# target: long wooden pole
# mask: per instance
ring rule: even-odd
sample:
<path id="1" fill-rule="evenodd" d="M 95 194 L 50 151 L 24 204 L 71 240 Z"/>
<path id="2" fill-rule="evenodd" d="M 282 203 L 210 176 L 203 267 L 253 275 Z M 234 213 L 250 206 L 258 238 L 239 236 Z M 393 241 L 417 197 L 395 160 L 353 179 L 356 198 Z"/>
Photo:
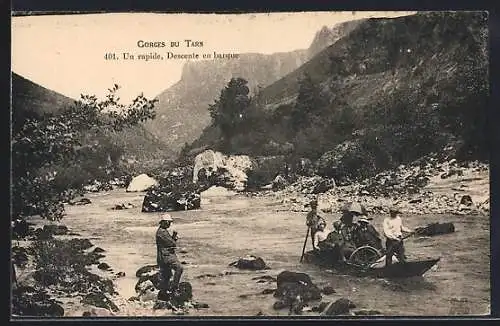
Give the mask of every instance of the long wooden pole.
<path id="1" fill-rule="evenodd" d="M 310 227 L 308 227 L 303 246 L 302 253 L 300 260 L 301 264 L 302 263 L 305 251 L 305 250 L 307 243 L 308 238 L 310 231 Z"/>

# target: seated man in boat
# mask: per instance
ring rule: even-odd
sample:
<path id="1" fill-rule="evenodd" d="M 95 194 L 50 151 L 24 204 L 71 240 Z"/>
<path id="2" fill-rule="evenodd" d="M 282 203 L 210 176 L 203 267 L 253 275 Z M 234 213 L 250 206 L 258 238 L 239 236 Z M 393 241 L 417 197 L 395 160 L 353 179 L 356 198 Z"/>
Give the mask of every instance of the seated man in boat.
<path id="1" fill-rule="evenodd" d="M 354 241 L 354 235 L 357 228 L 357 224 L 353 222 L 354 214 L 349 211 L 343 211 L 340 220 L 334 223 L 334 228 L 336 231 L 337 246 L 339 250 L 341 260 L 345 262 L 356 248 Z"/>
<path id="2" fill-rule="evenodd" d="M 372 247 L 378 250 L 383 250 L 382 241 L 381 237 L 379 233 L 370 223 L 371 219 L 364 215 L 363 215 L 358 218 L 358 223 L 357 228 L 354 235 L 354 242 L 357 247 L 365 246 L 367 245 Z"/>

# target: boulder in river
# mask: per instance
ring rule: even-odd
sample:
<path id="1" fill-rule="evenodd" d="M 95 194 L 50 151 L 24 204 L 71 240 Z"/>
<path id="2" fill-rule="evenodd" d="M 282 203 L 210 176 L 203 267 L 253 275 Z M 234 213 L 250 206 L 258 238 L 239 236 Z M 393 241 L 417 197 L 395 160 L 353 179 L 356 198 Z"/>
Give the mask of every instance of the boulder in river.
<path id="1" fill-rule="evenodd" d="M 473 205 L 473 201 L 470 195 L 463 195 L 460 200 L 460 205 L 463 205 L 469 207 Z"/>
<path id="2" fill-rule="evenodd" d="M 180 282 L 177 290 L 172 293 L 169 293 L 163 290 L 158 293 L 158 300 L 168 301 L 172 303 L 172 305 L 177 306 L 182 306 L 186 302 L 190 301 L 193 297 L 192 292 L 192 286 L 190 282 Z"/>
<path id="3" fill-rule="evenodd" d="M 44 232 L 54 235 L 64 235 L 68 233 L 69 231 L 67 227 L 63 225 L 49 224 L 45 225 L 43 227 Z"/>
<path id="4" fill-rule="evenodd" d="M 206 150 L 195 157 L 194 161 L 193 178 L 193 182 L 196 183 L 203 181 L 209 181 L 210 185 L 214 185 L 214 183 L 209 180 L 215 180 L 212 176 L 222 176 L 226 183 L 220 185 L 240 191 L 244 190 L 248 179 L 247 172 L 251 170 L 253 166 L 252 161 L 249 156 L 243 155 L 235 155 L 227 156 L 219 152 L 211 150 Z M 200 172 L 203 168 L 203 176 L 207 180 L 199 180 Z"/>
<path id="5" fill-rule="evenodd" d="M 136 273 L 136 277 L 140 278 L 146 274 L 152 275 L 153 274 L 159 271 L 158 265 L 145 265 L 137 270 Z"/>
<path id="6" fill-rule="evenodd" d="M 143 288 L 148 286 L 142 284 L 146 282 L 151 282 L 151 283 L 154 287 L 154 288 L 159 290 L 161 286 L 161 280 L 159 272 L 154 272 L 156 273 L 146 274 L 141 276 L 135 286 L 136 293 L 140 293 Z"/>
<path id="7" fill-rule="evenodd" d="M 228 265 L 231 266 L 241 269 L 252 270 L 257 270 L 270 269 L 266 264 L 262 258 L 252 255 L 248 255 L 233 262 Z"/>
<path id="8" fill-rule="evenodd" d="M 322 299 L 321 290 L 313 283 L 311 279 L 307 274 L 303 273 L 294 272 L 288 271 L 282 271 L 277 277 L 277 289 L 274 295 L 274 297 L 280 298 L 286 301 L 294 300 L 298 296 L 300 296 L 304 302 Z"/>
<path id="9" fill-rule="evenodd" d="M 149 190 L 144 198 L 142 206 L 142 212 L 158 212 L 177 211 L 199 209 L 201 206 L 201 195 L 196 191 L 185 190 L 185 191 L 173 190 L 169 188 L 154 187 Z"/>
<path id="10" fill-rule="evenodd" d="M 82 316 L 85 317 L 111 317 L 115 316 L 115 314 L 107 309 L 103 308 L 95 307 L 91 307 L 90 309 L 84 312 L 83 312 Z"/>
<path id="11" fill-rule="evenodd" d="M 70 205 L 84 205 L 91 204 L 91 200 L 87 198 L 84 197 L 77 200 L 71 200 L 67 203 Z"/>
<path id="12" fill-rule="evenodd" d="M 114 312 L 115 312 L 119 311 L 118 307 L 104 294 L 99 292 L 94 292 L 88 294 L 84 296 L 81 302 L 85 304 L 97 307 L 108 309 Z"/>
<path id="13" fill-rule="evenodd" d="M 126 190 L 128 192 L 141 192 L 146 191 L 152 187 L 158 185 L 158 183 L 155 179 L 150 177 L 146 174 L 140 174 L 132 179 Z"/>
<path id="14" fill-rule="evenodd" d="M 105 252 L 105 250 L 99 247 L 97 247 L 92 251 L 95 253 L 101 253 Z"/>
<path id="15" fill-rule="evenodd" d="M 201 197 L 203 198 L 220 197 L 226 197 L 235 195 L 235 192 L 220 186 L 211 186 L 211 187 L 201 193 Z"/>
<path id="16" fill-rule="evenodd" d="M 103 263 L 98 264 L 97 268 L 101 270 L 105 270 L 105 271 L 110 269 L 110 267 L 107 263 L 103 262 Z"/>
<path id="17" fill-rule="evenodd" d="M 336 293 L 335 289 L 331 286 L 325 286 L 321 291 L 323 294 L 328 295 Z"/>
<path id="18" fill-rule="evenodd" d="M 424 227 L 419 227 L 415 229 L 418 235 L 423 236 L 432 236 L 446 234 L 455 232 L 455 227 L 453 223 L 431 223 Z"/>
<path id="19" fill-rule="evenodd" d="M 134 205 L 130 203 L 125 203 L 127 204 L 121 203 L 123 204 L 117 204 L 113 207 L 110 209 L 115 210 L 121 210 L 135 208 L 135 205 Z"/>
<path id="20" fill-rule="evenodd" d="M 42 228 L 38 228 L 33 231 L 32 235 L 31 239 L 32 238 L 35 240 L 51 240 L 53 239 L 53 235 L 47 230 Z"/>
<path id="21" fill-rule="evenodd" d="M 333 302 L 332 302 L 325 308 L 321 314 L 322 315 L 330 316 L 333 315 L 338 315 L 345 314 L 349 313 L 350 309 L 356 308 L 356 305 L 351 301 L 345 298 L 341 298 Z"/>

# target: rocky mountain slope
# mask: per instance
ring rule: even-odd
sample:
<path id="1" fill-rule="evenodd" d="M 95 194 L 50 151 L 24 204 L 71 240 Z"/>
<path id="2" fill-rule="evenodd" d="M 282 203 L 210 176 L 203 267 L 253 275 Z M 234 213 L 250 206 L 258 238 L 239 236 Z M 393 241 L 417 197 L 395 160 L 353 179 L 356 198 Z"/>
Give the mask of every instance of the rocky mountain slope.
<path id="1" fill-rule="evenodd" d="M 366 157 L 368 150 L 375 149 L 376 160 L 384 162 L 384 169 L 394 164 L 414 159 L 445 146 L 451 140 L 465 143 L 460 150 L 468 155 L 485 154 L 488 88 L 487 15 L 481 12 L 428 12 L 396 18 L 375 18 L 362 21 L 347 35 L 322 51 L 291 73 L 261 90 L 259 101 L 262 105 L 261 118 L 249 132 L 239 135 L 239 151 L 253 155 L 272 155 L 281 154 L 262 152 L 272 143 L 284 146 L 293 141 L 297 154 L 316 159 L 346 140 L 362 143 L 359 147 Z M 310 83 L 309 88 L 317 89 L 321 103 L 317 105 L 313 104 L 305 115 L 308 121 L 297 132 L 291 125 L 292 115 L 300 88 L 300 80 L 308 76 Z M 211 130 L 200 137 L 193 147 L 212 146 L 217 143 L 216 134 Z M 364 166 L 369 170 L 373 166 Z"/>
<path id="2" fill-rule="evenodd" d="M 15 124 L 22 124 L 25 118 L 37 116 L 41 114 L 54 114 L 62 108 L 73 104 L 74 100 L 70 98 L 41 86 L 15 73 L 12 73 L 12 122 Z"/>
<path id="3" fill-rule="evenodd" d="M 315 36 L 313 41 L 308 49 L 298 50 L 291 52 L 269 54 L 245 53 L 240 55 L 238 59 L 191 62 L 185 63 L 181 79 L 158 96 L 158 119 L 147 123 L 147 128 L 171 149 L 179 151 L 185 143 L 192 143 L 210 123 L 208 107 L 220 94 L 221 90 L 232 77 L 242 77 L 249 81 L 249 88 L 253 94 L 258 88 L 267 86 L 293 71 L 315 55 L 319 51 L 332 44 L 340 38 L 351 32 L 363 20 L 357 20 L 338 24 L 332 27 L 323 27 Z"/>

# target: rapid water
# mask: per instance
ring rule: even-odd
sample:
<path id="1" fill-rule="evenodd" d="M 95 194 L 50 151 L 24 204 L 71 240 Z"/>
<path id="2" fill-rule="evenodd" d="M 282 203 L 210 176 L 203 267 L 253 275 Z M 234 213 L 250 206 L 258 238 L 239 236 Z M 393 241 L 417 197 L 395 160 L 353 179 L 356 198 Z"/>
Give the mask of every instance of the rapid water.
<path id="1" fill-rule="evenodd" d="M 332 301 L 344 296 L 356 304 L 358 309 L 378 310 L 385 315 L 418 315 L 422 316 L 445 315 L 478 315 L 490 313 L 490 247 L 489 216 L 404 216 L 404 222 L 412 228 L 434 222 L 454 222 L 456 233 L 428 238 L 409 238 L 405 243 L 406 252 L 409 259 L 441 257 L 441 261 L 422 277 L 397 281 L 363 278 L 337 274 L 313 266 L 299 263 L 305 232 L 305 213 L 284 212 L 280 210 L 280 205 L 269 198 L 253 198 L 238 196 L 210 198 L 200 210 L 179 212 L 173 212 L 174 227 L 180 235 L 178 259 L 185 262 L 183 279 L 192 283 L 194 301 L 208 303 L 209 309 L 191 309 L 188 315 L 235 316 L 251 316 L 261 312 L 265 315 L 287 315 L 288 311 L 274 311 L 272 306 L 276 299 L 271 295 L 258 294 L 264 289 L 276 287 L 275 283 L 259 283 L 251 278 L 263 275 L 277 276 L 283 270 L 298 271 L 308 273 L 319 287 L 332 285 L 337 293 L 323 297 L 323 301 Z M 96 193 L 86 195 L 93 203 L 82 206 L 67 206 L 67 215 L 63 221 L 71 230 L 89 238 L 94 244 L 106 250 L 104 261 L 110 265 L 114 272 L 125 272 L 126 276 L 115 281 L 120 297 L 116 299 L 123 315 L 143 316 L 169 314 L 165 311 L 153 311 L 151 306 L 125 301 L 135 294 L 136 270 L 142 266 L 156 263 L 155 233 L 159 222 L 158 213 L 141 213 L 143 193 L 126 193 L 123 189 L 107 193 Z M 264 271 L 240 271 L 227 265 L 246 254 L 261 256 L 272 269 Z M 110 210 L 115 204 L 132 203 L 136 208 L 124 210 Z M 196 278 L 203 274 L 218 274 L 233 270 L 236 274 L 207 278 Z M 82 308 L 67 302 L 65 309 L 76 314 Z M 383 216 L 374 216 L 374 225 L 380 230 Z M 330 225 L 338 216 L 325 213 Z M 241 294 L 250 294 L 242 299 Z"/>

